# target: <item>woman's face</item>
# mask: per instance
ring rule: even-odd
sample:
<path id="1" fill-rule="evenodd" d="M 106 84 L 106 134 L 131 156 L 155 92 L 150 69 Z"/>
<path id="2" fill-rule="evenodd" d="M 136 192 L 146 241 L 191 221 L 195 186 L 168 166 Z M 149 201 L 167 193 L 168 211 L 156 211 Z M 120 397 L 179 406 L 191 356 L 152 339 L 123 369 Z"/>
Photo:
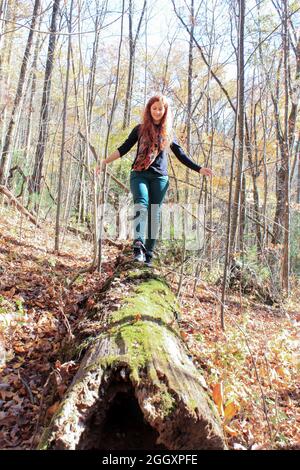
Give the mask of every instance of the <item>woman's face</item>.
<path id="1" fill-rule="evenodd" d="M 159 101 L 155 101 L 150 108 L 151 116 L 155 124 L 159 124 L 164 115 L 165 112 L 165 108 L 163 103 Z"/>

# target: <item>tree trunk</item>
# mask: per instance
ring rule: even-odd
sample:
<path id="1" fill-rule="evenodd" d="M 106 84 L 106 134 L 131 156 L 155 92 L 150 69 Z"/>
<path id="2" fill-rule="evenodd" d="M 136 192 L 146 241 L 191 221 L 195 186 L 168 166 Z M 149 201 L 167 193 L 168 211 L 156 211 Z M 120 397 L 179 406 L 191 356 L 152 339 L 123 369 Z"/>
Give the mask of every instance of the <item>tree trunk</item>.
<path id="1" fill-rule="evenodd" d="M 57 19 L 60 0 L 54 0 L 53 5 L 52 15 L 49 40 L 47 60 L 44 80 L 44 84 L 39 127 L 39 134 L 35 158 L 35 164 L 33 173 L 30 184 L 30 191 L 40 193 L 44 157 L 48 131 L 48 121 L 50 98 L 52 79 L 52 74 L 54 62 L 54 56 L 56 43 Z"/>
<path id="2" fill-rule="evenodd" d="M 288 29 L 288 15 L 286 2 L 283 1 L 283 34 L 282 32 L 283 46 L 284 74 L 284 121 L 282 125 L 278 124 L 277 127 L 283 128 L 283 133 L 277 130 L 278 140 L 280 144 L 281 158 L 280 166 L 278 172 L 278 182 L 276 194 L 277 201 L 274 222 L 273 235 L 273 243 L 290 243 L 282 239 L 287 238 L 289 230 L 286 226 L 289 226 L 289 207 L 290 189 L 289 182 L 293 173 L 290 169 L 290 153 L 294 143 L 294 137 L 297 114 L 299 97 L 300 59 L 300 38 L 295 49 L 296 61 L 296 69 L 294 81 L 291 94 L 291 109 L 288 117 L 287 115 L 289 106 L 289 95 L 288 91 L 291 86 L 288 82 L 289 78 L 289 62 L 288 58 L 289 52 Z M 287 250 L 285 256 L 287 265 L 289 263 Z M 279 123 L 279 111 L 275 115 Z M 283 226 L 285 227 L 283 236 Z M 283 268 L 287 270 L 290 268 Z"/>
<path id="3" fill-rule="evenodd" d="M 60 240 L 59 241 L 60 229 L 60 216 L 62 200 L 63 177 L 63 173 L 65 154 L 65 140 L 66 136 L 67 114 L 67 108 L 69 88 L 70 59 L 71 55 L 72 22 L 73 0 L 71 0 L 69 17 L 68 20 L 68 28 L 69 34 L 67 59 L 67 63 L 66 78 L 64 95 L 63 118 L 63 124 L 62 135 L 61 150 L 59 172 L 58 190 L 57 205 L 56 217 L 55 240 L 55 249 L 58 253 Z"/>
<path id="4" fill-rule="evenodd" d="M 284 183 L 285 202 L 284 207 L 284 236 L 283 253 L 282 276 L 282 286 L 288 295 L 289 293 L 290 283 L 289 279 L 290 267 L 290 157 L 289 153 L 290 149 L 289 144 L 289 129 L 291 132 L 291 123 L 288 118 L 289 97 L 288 78 L 288 55 L 289 51 L 288 34 L 288 15 L 287 4 L 285 0 L 283 0 L 284 21 L 283 22 L 283 46 L 284 68 L 284 95 L 285 97 L 284 104 L 284 172 L 285 176 Z M 293 127 L 294 129 L 295 116 L 293 116 Z M 297 101 L 296 106 L 297 108 Z"/>
<path id="5" fill-rule="evenodd" d="M 137 28 L 136 33 L 134 38 L 133 35 L 133 4 L 132 0 L 129 0 L 128 15 L 129 13 L 129 68 L 128 73 L 126 94 L 125 103 L 124 115 L 123 120 L 123 129 L 129 126 L 130 122 L 131 106 L 133 83 L 134 72 L 135 58 L 136 46 L 140 31 L 144 14 L 147 6 L 147 0 L 144 1 L 141 14 Z"/>
<path id="6" fill-rule="evenodd" d="M 90 66 L 90 72 L 87 85 L 87 113 L 88 129 L 90 133 L 91 127 L 92 120 L 93 110 L 95 99 L 95 86 L 97 66 L 97 62 L 99 55 L 99 40 L 103 22 L 106 14 L 107 6 L 107 1 L 101 4 L 101 9 L 99 9 L 99 5 L 97 1 L 97 10 L 95 22 L 95 36 L 93 44 L 93 51 Z"/>
<path id="7" fill-rule="evenodd" d="M 257 158 L 254 166 L 252 154 L 252 145 L 250 139 L 250 134 L 248 126 L 247 118 L 245 118 L 245 145 L 247 152 L 250 169 L 252 178 L 253 188 L 253 200 L 255 213 L 254 217 L 256 221 L 255 228 L 256 226 L 256 236 L 257 254 L 260 255 L 262 251 L 262 243 L 261 228 L 260 213 L 259 194 L 257 180 L 259 174 L 257 170 Z M 256 133 L 256 120 L 254 116 L 254 133 Z"/>
<path id="8" fill-rule="evenodd" d="M 87 348 L 79 369 L 50 424 L 46 429 L 39 445 L 39 449 L 92 449 L 96 450 L 161 449 L 179 450 L 188 449 L 226 449 L 215 406 L 202 386 L 203 378 L 189 357 L 187 349 L 182 341 L 176 320 L 179 308 L 175 297 L 164 279 L 158 277 L 147 268 L 139 269 L 131 262 L 124 261 L 97 295 L 95 307 L 79 328 L 82 342 L 80 348 Z M 89 346 L 82 339 L 89 335 Z"/>
<path id="9" fill-rule="evenodd" d="M 96 235 L 98 238 L 98 252 L 99 253 L 95 253 L 95 257 L 98 254 L 97 267 L 98 271 L 101 272 L 102 264 L 102 255 L 103 229 L 105 210 L 105 206 L 107 201 L 107 197 L 109 189 L 110 179 L 109 173 L 107 172 L 107 168 L 105 165 L 105 170 L 102 175 L 101 184 L 100 182 L 101 188 L 98 199 L 99 203 L 97 208 L 99 211 L 99 221 L 98 230 L 96 231 Z M 111 129 L 117 104 L 117 98 L 119 86 L 119 81 L 121 61 L 121 51 L 123 40 L 123 25 L 125 6 L 125 0 L 123 0 L 122 5 L 121 32 L 118 53 L 117 68 L 115 86 L 112 105 L 108 125 L 104 152 L 105 158 L 107 158 L 108 152 L 108 146 Z M 97 223 L 97 220 L 94 222 Z"/>
<path id="10" fill-rule="evenodd" d="M 11 20 L 10 15 L 11 15 L 11 11 L 14 11 L 15 6 L 15 2 L 14 2 L 9 5 L 8 0 L 2 0 L 0 6 L 0 77 L 2 74 L 2 67 L 3 63 L 4 55 L 6 52 L 6 48 L 2 46 L 3 38 L 6 39 L 5 36 L 7 36 L 6 31 L 10 24 L 9 21 Z M 5 42 L 4 45 L 5 47 Z"/>
<path id="11" fill-rule="evenodd" d="M 300 146 L 297 152 L 296 158 L 298 159 L 298 166 L 297 183 L 297 193 L 296 200 L 297 204 L 300 204 Z"/>
<path id="12" fill-rule="evenodd" d="M 239 212 L 242 178 L 242 174 L 244 154 L 243 149 L 244 151 L 244 31 L 245 9 L 245 0 L 239 0 L 239 37 L 238 60 L 238 101 L 239 105 L 238 114 L 238 155 L 236 167 L 236 181 L 232 214 L 231 234 L 230 241 L 230 251 L 233 252 L 235 247 L 238 224 L 238 216 Z"/>
<path id="13" fill-rule="evenodd" d="M 30 29 L 25 50 L 22 63 L 19 77 L 18 84 L 8 128 L 2 153 L 0 168 L 0 184 L 4 183 L 5 175 L 5 169 L 7 158 L 9 151 L 14 128 L 17 113 L 19 109 L 19 105 L 21 100 L 24 86 L 25 76 L 30 55 L 33 41 L 33 36 L 37 17 L 39 12 L 40 6 L 40 0 L 35 0 L 34 8 L 32 18 Z"/>
<path id="14" fill-rule="evenodd" d="M 0 138 L 1 148 L 5 139 L 6 127 L 7 129 L 6 121 L 7 111 L 10 105 L 11 70 L 12 70 L 11 64 L 12 52 L 15 40 L 15 36 L 10 24 L 15 23 L 17 13 L 16 0 L 8 3 L 4 12 L 3 12 L 5 20 L 4 25 L 4 31 L 0 38 L 4 40 L 0 52 L 0 120 L 2 127 Z"/>
<path id="15" fill-rule="evenodd" d="M 32 135 L 32 127 L 35 105 L 35 101 L 37 82 L 37 62 L 40 50 L 41 43 L 42 39 L 40 33 L 37 37 L 34 50 L 33 56 L 33 60 L 30 73 L 30 95 L 28 109 L 27 121 L 25 137 L 25 150 L 24 167 L 27 171 L 27 167 L 31 159 L 31 153 L 32 143 L 31 139 Z M 42 19 L 42 14 L 38 24 L 38 30 L 40 30 Z"/>
<path id="16" fill-rule="evenodd" d="M 240 219 L 239 226 L 239 250 L 241 254 L 241 258 L 244 259 L 245 252 L 244 237 L 246 221 L 245 222 L 246 216 L 246 182 L 245 173 L 243 173 L 242 178 L 241 192 L 240 199 L 240 206 L 239 221 Z"/>

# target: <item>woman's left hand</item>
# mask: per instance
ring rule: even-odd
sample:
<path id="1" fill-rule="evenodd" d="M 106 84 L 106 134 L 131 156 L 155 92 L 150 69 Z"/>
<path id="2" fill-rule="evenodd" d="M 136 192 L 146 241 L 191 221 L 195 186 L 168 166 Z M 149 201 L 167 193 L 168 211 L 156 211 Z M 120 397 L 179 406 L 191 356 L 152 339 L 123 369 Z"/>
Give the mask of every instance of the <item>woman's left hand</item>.
<path id="1" fill-rule="evenodd" d="M 213 176 L 213 173 L 211 169 L 210 168 L 202 167 L 199 172 L 201 174 L 204 176 L 211 176 L 209 177 Z"/>

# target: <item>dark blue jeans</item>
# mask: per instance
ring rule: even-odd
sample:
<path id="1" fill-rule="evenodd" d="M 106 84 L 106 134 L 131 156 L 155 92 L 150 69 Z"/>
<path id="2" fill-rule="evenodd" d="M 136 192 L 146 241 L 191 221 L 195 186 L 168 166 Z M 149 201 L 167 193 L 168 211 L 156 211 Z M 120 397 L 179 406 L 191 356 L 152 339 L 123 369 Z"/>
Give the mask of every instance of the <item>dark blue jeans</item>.
<path id="1" fill-rule="evenodd" d="M 160 217 L 161 207 L 169 185 L 169 181 L 168 176 L 163 176 L 155 172 L 151 170 L 139 171 L 131 171 L 130 180 L 130 188 L 133 196 L 134 206 L 134 240 L 140 240 L 145 246 L 148 253 L 152 254 L 157 239 L 159 234 L 160 222 Z M 147 226 L 147 235 L 146 232 L 146 224 Z"/>

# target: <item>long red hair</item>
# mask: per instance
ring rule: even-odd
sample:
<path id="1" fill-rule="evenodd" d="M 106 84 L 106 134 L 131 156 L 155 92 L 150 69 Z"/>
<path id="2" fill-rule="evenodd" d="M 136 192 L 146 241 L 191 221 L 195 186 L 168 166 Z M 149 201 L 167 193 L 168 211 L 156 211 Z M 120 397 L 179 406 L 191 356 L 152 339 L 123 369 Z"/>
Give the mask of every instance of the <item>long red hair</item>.
<path id="1" fill-rule="evenodd" d="M 154 123 L 151 114 L 151 106 L 157 101 L 162 103 L 165 111 L 163 116 L 160 122 L 158 129 L 160 139 L 159 150 L 165 149 L 169 144 L 171 140 L 171 116 L 169 104 L 167 98 L 163 95 L 157 94 L 150 98 L 145 107 L 143 117 L 142 123 L 140 131 L 140 136 L 143 136 L 148 142 L 152 144 L 157 141 L 157 127 Z"/>

